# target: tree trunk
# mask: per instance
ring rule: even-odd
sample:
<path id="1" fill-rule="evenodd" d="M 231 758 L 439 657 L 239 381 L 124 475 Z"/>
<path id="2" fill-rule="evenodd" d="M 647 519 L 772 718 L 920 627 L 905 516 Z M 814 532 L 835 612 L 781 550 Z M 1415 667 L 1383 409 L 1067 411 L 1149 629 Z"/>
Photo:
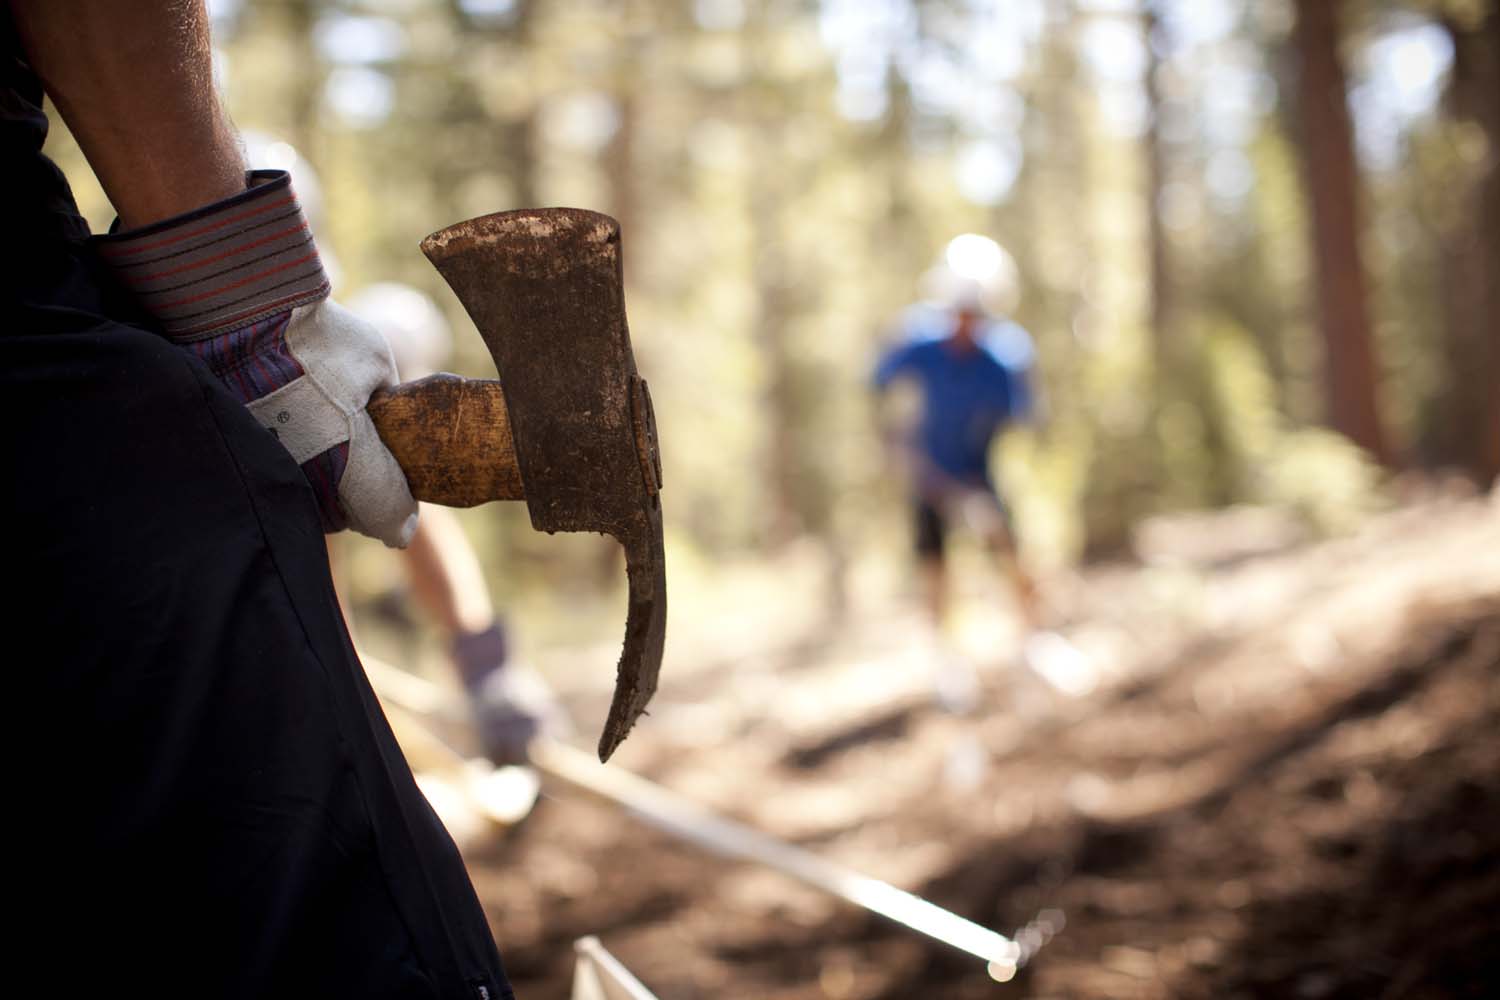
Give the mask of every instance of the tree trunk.
<path id="1" fill-rule="evenodd" d="M 503 165 L 504 172 L 511 185 L 514 208 L 539 207 L 540 198 L 537 188 L 538 133 L 536 104 L 532 102 L 513 117 L 496 123 L 493 132 L 495 162 Z M 514 6 L 511 20 L 504 33 L 509 44 L 514 47 L 517 59 L 526 57 L 534 45 L 536 0 L 519 0 Z"/>
<path id="2" fill-rule="evenodd" d="M 786 204 L 795 183 L 787 176 L 788 166 L 778 158 L 774 137 L 780 129 L 782 113 L 775 82 L 766 73 L 772 43 L 772 19 L 764 11 L 749 18 L 742 38 L 755 84 L 744 121 L 758 158 L 750 174 L 745 194 L 750 226 L 750 274 L 755 300 L 752 331 L 764 368 L 763 410 L 765 427 L 763 466 L 767 502 L 762 530 L 769 547 L 778 548 L 790 542 L 809 528 L 802 496 L 801 424 L 789 327 L 793 316 L 793 274 L 787 251 L 782 207 Z"/>
<path id="3" fill-rule="evenodd" d="M 1453 45 L 1453 62 L 1444 104 L 1449 115 L 1478 125 L 1485 133 L 1489 155 L 1476 169 L 1463 171 L 1459 180 L 1466 186 L 1459 196 L 1462 208 L 1441 235 L 1439 286 L 1442 292 L 1444 320 L 1443 354 L 1446 370 L 1440 397 L 1433 400 L 1434 426 L 1430 430 L 1436 461 L 1459 466 L 1483 486 L 1500 474 L 1500 393 L 1495 392 L 1495 374 L 1500 364 L 1500 224 L 1495 213 L 1500 212 L 1500 11 L 1475 24 L 1445 17 L 1442 22 Z"/>
<path id="4" fill-rule="evenodd" d="M 1476 444 L 1473 453 L 1473 468 L 1482 483 L 1490 483 L 1500 476 L 1500 391 L 1495 387 L 1500 375 L 1500 6 L 1492 2 L 1488 14 L 1477 33 L 1481 67 L 1476 111 L 1486 133 L 1487 151 L 1485 170 L 1478 187 L 1481 271 L 1487 294 L 1486 309 L 1478 327 L 1479 338 L 1476 348 L 1477 369 L 1469 373 L 1484 403 L 1479 414 L 1480 424 L 1475 428 Z"/>
<path id="5" fill-rule="evenodd" d="M 1148 57 L 1145 79 L 1145 89 L 1149 110 L 1148 126 L 1144 137 L 1146 154 L 1150 275 L 1150 322 L 1152 327 L 1154 364 L 1157 375 L 1159 400 L 1161 386 L 1175 368 L 1174 359 L 1178 347 L 1173 329 L 1174 317 L 1173 287 L 1169 241 L 1162 215 L 1162 197 L 1166 184 L 1166 160 L 1162 136 L 1163 102 L 1161 91 L 1163 28 L 1159 11 L 1161 0 L 1149 0 L 1144 9 L 1143 26 Z"/>
<path id="6" fill-rule="evenodd" d="M 1358 182 L 1344 71 L 1339 52 L 1339 0 L 1296 0 L 1294 40 L 1298 64 L 1298 96 L 1304 181 L 1308 199 L 1319 318 L 1324 341 L 1324 378 L 1328 423 L 1385 465 L 1391 460 L 1378 405 L 1377 362 L 1368 310 L 1365 274 L 1359 249 Z"/>
<path id="7" fill-rule="evenodd" d="M 619 222 L 623 240 L 628 240 L 623 257 L 624 277 L 628 289 L 637 283 L 639 254 L 630 252 L 630 247 L 640 247 L 641 232 L 639 224 L 641 217 L 636 162 L 636 143 L 640 113 L 634 60 L 620 70 L 620 77 L 613 95 L 618 115 L 618 128 L 603 152 L 603 160 L 609 187 L 609 212 Z"/>

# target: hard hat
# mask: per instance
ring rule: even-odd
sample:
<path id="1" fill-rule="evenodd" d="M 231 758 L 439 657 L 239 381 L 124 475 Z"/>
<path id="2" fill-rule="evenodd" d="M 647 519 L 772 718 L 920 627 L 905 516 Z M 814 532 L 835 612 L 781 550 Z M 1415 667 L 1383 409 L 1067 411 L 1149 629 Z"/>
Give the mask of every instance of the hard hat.
<path id="1" fill-rule="evenodd" d="M 423 377 L 440 369 L 448 360 L 453 344 L 448 324 L 442 312 L 428 296 L 416 289 L 400 283 L 382 282 L 364 287 L 344 301 L 344 306 L 376 327 L 386 338 L 395 359 L 399 376 L 404 380 Z"/>
<path id="2" fill-rule="evenodd" d="M 923 276 L 923 291 L 927 298 L 951 310 L 980 310 L 1000 315 L 1013 311 L 1019 303 L 1019 282 L 1016 264 L 1010 254 L 994 240 L 978 234 L 966 233 L 953 238 L 946 246 L 941 260 Z"/>

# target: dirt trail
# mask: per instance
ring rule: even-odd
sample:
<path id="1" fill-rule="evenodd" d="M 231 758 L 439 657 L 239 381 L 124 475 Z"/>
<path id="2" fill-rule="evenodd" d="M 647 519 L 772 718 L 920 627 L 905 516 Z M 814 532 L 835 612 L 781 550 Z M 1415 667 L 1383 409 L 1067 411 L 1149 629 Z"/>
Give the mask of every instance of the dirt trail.
<path id="1" fill-rule="evenodd" d="M 678 792 L 1008 933 L 1049 907 L 1065 913 L 1067 925 L 1016 983 L 996 985 L 975 962 L 758 868 L 720 863 L 584 800 L 548 798 L 521 828 L 465 849 L 523 1000 L 566 997 L 573 938 L 593 933 L 662 997 L 853 998 L 937 997 L 1433 997 L 1500 996 L 1500 758 L 1500 512 L 1486 501 L 1432 501 L 1377 518 L 1355 537 L 1266 553 L 1205 554 L 1086 573 L 1073 596 L 1069 633 L 1103 668 L 1102 684 L 1087 698 L 1061 698 L 998 652 L 981 663 L 981 706 L 962 718 L 937 710 L 908 612 L 863 613 L 848 630 L 762 651 L 740 649 L 718 669 L 666 681 L 652 716 L 627 743 L 621 762 Z M 583 693 L 576 708 L 587 716 L 598 696 Z"/>

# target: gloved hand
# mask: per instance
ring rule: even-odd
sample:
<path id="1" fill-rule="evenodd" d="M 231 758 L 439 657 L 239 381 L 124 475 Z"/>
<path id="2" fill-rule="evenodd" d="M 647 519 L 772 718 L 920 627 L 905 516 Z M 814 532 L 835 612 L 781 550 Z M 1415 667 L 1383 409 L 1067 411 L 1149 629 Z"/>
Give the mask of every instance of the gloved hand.
<path id="1" fill-rule="evenodd" d="M 378 436 L 364 408 L 373 390 L 396 383 L 395 363 L 379 331 L 327 299 L 330 289 L 310 233 L 285 171 L 255 171 L 244 193 L 151 226 L 97 238 L 100 255 L 172 340 L 201 357 L 220 380 L 289 451 L 311 484 L 326 532 L 351 527 L 397 548 L 406 545 L 415 529 L 418 510 L 401 469 Z"/>
<path id="2" fill-rule="evenodd" d="M 481 632 L 458 636 L 453 643 L 453 657 L 468 693 L 475 722 L 486 756 L 497 765 L 525 763 L 530 743 L 538 737 L 561 738 L 571 731 L 568 719 L 548 686 L 535 671 L 511 659 L 503 626 L 497 622 Z"/>

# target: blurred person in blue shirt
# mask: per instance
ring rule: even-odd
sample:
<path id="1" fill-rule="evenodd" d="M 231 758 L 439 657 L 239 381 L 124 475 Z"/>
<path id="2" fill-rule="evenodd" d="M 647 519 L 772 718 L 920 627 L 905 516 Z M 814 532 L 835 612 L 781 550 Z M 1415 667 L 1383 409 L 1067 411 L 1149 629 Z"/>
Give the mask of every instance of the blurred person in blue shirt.
<path id="1" fill-rule="evenodd" d="M 882 401 L 897 382 L 910 381 L 921 390 L 920 414 L 912 428 L 893 431 L 886 420 L 886 437 L 906 460 L 914 518 L 915 546 L 921 569 L 927 607 L 935 627 L 941 629 L 948 611 L 949 586 L 944 544 L 954 524 L 961 524 L 982 538 L 996 555 L 1015 593 L 1019 611 L 1028 632 L 1040 626 L 1035 583 L 1019 561 L 1011 519 L 989 472 L 989 450 L 998 433 L 1009 426 L 1032 418 L 1034 404 L 1030 378 L 1034 357 L 1032 339 L 1021 326 L 998 315 L 1015 296 L 1014 266 L 1005 250 L 986 237 L 966 233 L 950 242 L 943 261 L 926 276 L 930 300 L 906 309 L 898 325 L 899 341 L 885 352 L 874 370 L 873 383 Z"/>

